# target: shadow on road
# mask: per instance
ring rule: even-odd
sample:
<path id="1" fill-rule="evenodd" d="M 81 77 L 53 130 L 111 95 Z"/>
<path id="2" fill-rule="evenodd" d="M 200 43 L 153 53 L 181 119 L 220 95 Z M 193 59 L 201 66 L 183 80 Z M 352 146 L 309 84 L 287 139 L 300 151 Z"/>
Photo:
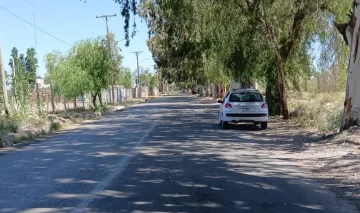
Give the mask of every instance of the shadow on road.
<path id="1" fill-rule="evenodd" d="M 92 197 L 92 203 L 80 212 L 95 212 L 168 213 L 172 212 L 205 213 L 247 212 L 258 213 L 289 212 L 294 213 L 323 212 L 332 213 L 351 212 L 343 202 L 336 200 L 335 196 L 318 186 L 294 165 L 272 154 L 271 149 L 287 148 L 298 136 L 284 129 L 276 129 L 270 125 L 270 129 L 262 131 L 251 125 L 240 125 L 228 130 L 222 130 L 217 123 L 217 104 L 202 104 L 195 97 L 179 97 L 163 97 L 132 108 L 119 115 L 114 115 L 71 132 L 60 135 L 47 142 L 28 147 L 16 155 L 3 155 L 13 162 L 0 171 L 11 171 L 10 167 L 19 168 L 17 173 L 6 176 L 0 174 L 0 187 L 4 194 L 22 193 L 21 200 L 4 199 L 0 200 L 0 212 L 7 212 L 17 211 L 16 202 L 28 207 L 22 212 L 72 212 L 82 200 Z M 91 194 L 93 188 L 101 184 L 105 177 L 116 168 L 120 158 L 125 156 L 155 121 L 156 126 L 144 144 L 136 148 L 136 154 L 122 174 L 116 177 L 104 189 Z M 37 149 L 38 155 L 31 157 L 31 151 Z M 41 189 L 41 194 L 33 194 L 32 190 Z M 27 180 L 11 178 L 18 175 Z"/>
<path id="2" fill-rule="evenodd" d="M 216 112 L 217 106 L 198 105 L 191 99 L 185 102 L 189 104 L 185 107 L 172 99 L 172 103 L 162 106 L 138 106 L 138 109 L 154 110 L 155 114 L 160 107 L 162 116 L 157 120 L 157 127 L 151 134 L 146 144 L 137 149 L 137 157 L 132 160 L 124 175 L 116 179 L 112 187 L 107 188 L 110 192 L 125 195 L 124 197 L 111 196 L 104 198 L 97 199 L 89 206 L 94 210 L 102 211 L 96 207 L 117 203 L 115 209 L 113 205 L 106 209 L 107 212 L 116 211 L 123 212 L 247 212 L 349 212 L 339 209 L 339 203 L 333 202 L 334 198 L 318 186 L 312 185 L 312 181 L 306 178 L 306 174 L 299 172 L 297 168 L 289 163 L 276 159 L 268 150 L 267 146 L 274 137 L 272 129 L 264 131 L 256 131 L 253 125 L 239 125 L 229 130 L 222 130 L 216 123 Z M 277 135 L 275 139 L 286 139 L 290 141 L 296 135 Z"/>

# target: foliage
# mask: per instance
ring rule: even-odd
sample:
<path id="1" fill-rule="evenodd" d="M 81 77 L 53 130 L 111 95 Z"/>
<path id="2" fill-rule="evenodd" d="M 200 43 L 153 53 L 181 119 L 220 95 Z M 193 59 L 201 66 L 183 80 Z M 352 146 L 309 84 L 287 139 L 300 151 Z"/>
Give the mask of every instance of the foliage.
<path id="1" fill-rule="evenodd" d="M 38 65 L 38 60 L 36 57 L 36 53 L 34 48 L 28 48 L 26 54 L 27 55 L 22 54 L 14 47 L 11 52 L 11 58 L 9 62 L 9 66 L 12 72 L 11 76 L 11 80 L 10 104 L 13 111 L 18 114 L 27 114 L 29 109 L 33 103 L 32 95 L 35 89 L 36 76 L 36 72 Z M 39 112 L 41 111 L 39 107 Z"/>
<path id="2" fill-rule="evenodd" d="M 53 122 L 52 124 L 51 122 L 50 130 L 52 131 L 56 131 L 61 129 L 62 127 L 62 125 L 61 124 L 57 122 Z"/>
<path id="3" fill-rule="evenodd" d="M 154 88 L 157 87 L 158 83 L 158 77 L 155 75 L 151 75 L 150 73 L 149 80 L 149 86 L 150 88 Z"/>
<path id="4" fill-rule="evenodd" d="M 107 109 L 106 106 L 102 105 L 97 107 L 94 109 L 95 112 L 99 112 L 103 114 L 105 113 Z"/>
<path id="5" fill-rule="evenodd" d="M 89 90 L 94 94 L 99 95 L 103 89 L 107 89 L 110 82 L 109 79 L 111 63 L 111 59 L 109 55 L 106 47 L 100 38 L 95 39 L 90 39 L 81 41 L 76 44 L 73 51 L 74 57 L 74 63 L 78 66 L 80 70 L 84 71 L 89 80 Z"/>
<path id="6" fill-rule="evenodd" d="M 103 41 L 105 47 L 108 47 L 108 42 L 110 42 L 110 46 L 112 59 L 113 59 L 111 64 L 110 65 L 110 79 L 113 80 L 113 84 L 117 85 L 121 83 L 121 66 L 123 58 L 123 57 L 120 52 L 120 48 L 115 38 L 115 34 L 111 32 L 109 32 L 109 34 L 108 38 L 102 40 L 102 43 Z"/>
<path id="7" fill-rule="evenodd" d="M 256 1 L 242 0 L 238 1 L 176 0 L 161 1 L 147 0 L 140 3 L 139 15 L 147 21 L 149 29 L 149 36 L 148 45 L 153 54 L 155 62 L 160 71 L 161 78 L 171 83 L 175 81 L 194 89 L 199 84 L 204 84 L 212 83 L 229 85 L 231 79 L 247 82 L 256 79 L 267 84 L 267 92 L 274 91 L 267 97 L 274 97 L 270 104 L 276 115 L 281 111 L 286 119 L 288 115 L 287 104 L 287 90 L 301 90 L 302 85 L 313 71 L 312 47 L 316 44 L 321 46 L 321 52 L 320 63 L 328 65 L 318 67 L 325 69 L 342 65 L 346 60 L 346 48 L 339 42 L 340 36 L 336 35 L 335 30 L 331 25 L 333 18 L 342 19 L 347 9 L 346 3 L 332 0 L 307 1 L 303 0 L 297 1 L 280 0 L 268 1 Z M 129 8 L 126 0 L 116 1 L 123 4 L 124 11 Z M 350 5 L 351 0 L 346 0 Z M 129 15 L 128 10 L 124 14 Z"/>
<path id="8" fill-rule="evenodd" d="M 154 87 L 158 85 L 158 78 L 155 74 L 150 72 L 150 69 L 145 69 L 141 67 L 140 70 L 140 78 L 141 86 L 146 87 Z M 135 82 L 137 79 L 137 74 L 136 75 L 136 77 Z M 134 72 L 136 73 L 136 71 Z"/>
<path id="9" fill-rule="evenodd" d="M 36 74 L 36 70 L 38 66 L 38 60 L 36 57 L 36 53 L 34 48 L 28 48 L 27 51 L 25 59 L 25 63 L 26 77 L 28 82 L 30 86 L 30 88 L 34 88 L 37 76 Z"/>
<path id="10" fill-rule="evenodd" d="M 18 132 L 19 128 L 19 122 L 17 120 L 5 118 L 2 117 L 0 120 L 0 129 L 1 131 L 10 132 L 14 132 L 14 133 Z"/>
<path id="11" fill-rule="evenodd" d="M 90 92 L 93 97 L 93 104 L 96 108 L 96 99 L 98 96 L 101 104 L 101 93 L 103 89 L 107 89 L 109 84 L 111 83 L 111 78 L 112 72 L 117 65 L 114 64 L 121 62 L 111 59 L 107 48 L 107 44 L 104 38 L 97 38 L 95 39 L 91 39 L 79 41 L 71 48 L 69 52 L 64 55 L 60 52 L 57 51 L 47 54 L 45 59 L 46 65 L 48 71 L 47 75 L 47 79 L 51 81 L 60 91 L 65 98 L 73 100 Z M 121 56 L 117 56 L 120 61 Z"/>
<path id="12" fill-rule="evenodd" d="M 128 89 L 131 88 L 132 88 L 132 76 L 130 68 L 126 67 L 122 67 L 121 69 L 121 73 L 122 79 L 121 83 L 124 87 Z"/>
<path id="13" fill-rule="evenodd" d="M 312 92 L 306 93 L 296 93 L 290 96 L 289 105 L 291 110 L 301 109 L 304 113 L 299 117 L 294 120 L 303 127 L 310 128 L 325 132 L 335 130 L 339 128 L 342 117 L 343 111 L 342 109 L 344 96 L 345 96 L 344 92 L 336 92 L 324 93 Z"/>

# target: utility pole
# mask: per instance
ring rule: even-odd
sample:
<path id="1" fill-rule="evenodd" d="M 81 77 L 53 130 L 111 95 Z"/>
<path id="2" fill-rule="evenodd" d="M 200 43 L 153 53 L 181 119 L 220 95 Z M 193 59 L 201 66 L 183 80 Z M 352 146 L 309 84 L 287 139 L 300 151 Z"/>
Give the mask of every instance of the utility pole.
<path id="1" fill-rule="evenodd" d="M 136 51 L 134 52 L 130 52 L 136 54 L 137 62 L 137 69 L 138 79 L 137 84 L 139 88 L 141 86 L 140 79 L 139 70 L 139 66 L 138 55 L 144 51 Z"/>
<path id="2" fill-rule="evenodd" d="M 9 117 L 10 117 L 10 113 L 9 106 L 7 90 L 6 79 L 6 77 L 3 62 L 2 52 L 1 41 L 0 44 L 0 69 L 2 81 L 2 85 L 3 95 L 4 101 L 3 99 L 4 105 L 5 114 Z"/>
<path id="3" fill-rule="evenodd" d="M 41 106 L 40 100 L 39 83 L 38 84 L 37 72 L 34 74 L 36 75 L 35 82 L 35 86 L 37 101 L 38 112 L 40 116 L 41 111 L 40 104 Z M 35 52 L 37 53 L 37 42 L 36 27 L 36 23 L 35 12 L 33 12 L 34 29 L 35 48 Z"/>
<path id="4" fill-rule="evenodd" d="M 107 35 L 108 45 L 109 53 L 111 60 L 112 58 L 112 53 L 109 34 L 108 19 L 109 21 L 111 17 L 114 17 L 118 15 L 115 14 L 113 15 L 108 15 L 96 16 L 96 18 L 100 18 L 104 19 L 105 17 L 106 25 Z M 111 82 L 112 98 L 112 103 L 115 104 L 114 98 L 115 100 L 114 89 L 114 72 L 112 69 L 111 78 Z"/>

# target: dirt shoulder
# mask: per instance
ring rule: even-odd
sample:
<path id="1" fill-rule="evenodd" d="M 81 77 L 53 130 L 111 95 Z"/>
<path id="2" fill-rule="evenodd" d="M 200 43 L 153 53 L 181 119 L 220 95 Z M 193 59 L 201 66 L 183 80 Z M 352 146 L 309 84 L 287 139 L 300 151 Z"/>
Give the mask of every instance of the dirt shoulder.
<path id="1" fill-rule="evenodd" d="M 147 97 L 149 98 L 138 99 L 134 100 L 123 105 L 113 106 L 109 106 L 102 111 L 87 110 L 80 108 L 75 110 L 71 110 L 59 112 L 52 114 L 48 114 L 46 119 L 41 125 L 31 126 L 19 130 L 15 132 L 1 132 L 0 137 L 0 155 L 37 142 L 36 138 L 37 139 L 45 137 L 50 137 L 54 134 L 62 133 L 71 130 L 78 128 L 84 124 L 93 122 L 100 119 L 105 116 L 113 113 L 125 110 L 129 108 L 134 105 L 140 104 L 151 100 L 156 97 Z"/>
<path id="2" fill-rule="evenodd" d="M 323 138 L 321 134 L 314 131 L 304 130 L 295 125 L 293 122 L 286 122 L 276 118 L 272 119 L 271 126 L 268 133 L 273 136 L 273 143 L 268 144 L 268 148 L 275 156 L 288 159 L 298 166 L 310 172 L 314 178 L 318 180 L 331 190 L 339 197 L 346 199 L 353 203 L 360 209 L 360 127 L 354 127 L 341 133 L 339 133 Z"/>

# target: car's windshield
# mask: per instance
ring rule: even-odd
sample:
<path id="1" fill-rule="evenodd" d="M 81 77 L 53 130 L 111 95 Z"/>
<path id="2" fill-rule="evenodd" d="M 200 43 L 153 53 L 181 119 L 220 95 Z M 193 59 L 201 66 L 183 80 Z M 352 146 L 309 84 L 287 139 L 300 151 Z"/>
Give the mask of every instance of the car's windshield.
<path id="1" fill-rule="evenodd" d="M 264 100 L 261 94 L 256 92 L 250 92 L 246 91 L 248 92 L 242 92 L 232 93 L 229 98 L 229 101 L 232 102 L 262 102 Z"/>

